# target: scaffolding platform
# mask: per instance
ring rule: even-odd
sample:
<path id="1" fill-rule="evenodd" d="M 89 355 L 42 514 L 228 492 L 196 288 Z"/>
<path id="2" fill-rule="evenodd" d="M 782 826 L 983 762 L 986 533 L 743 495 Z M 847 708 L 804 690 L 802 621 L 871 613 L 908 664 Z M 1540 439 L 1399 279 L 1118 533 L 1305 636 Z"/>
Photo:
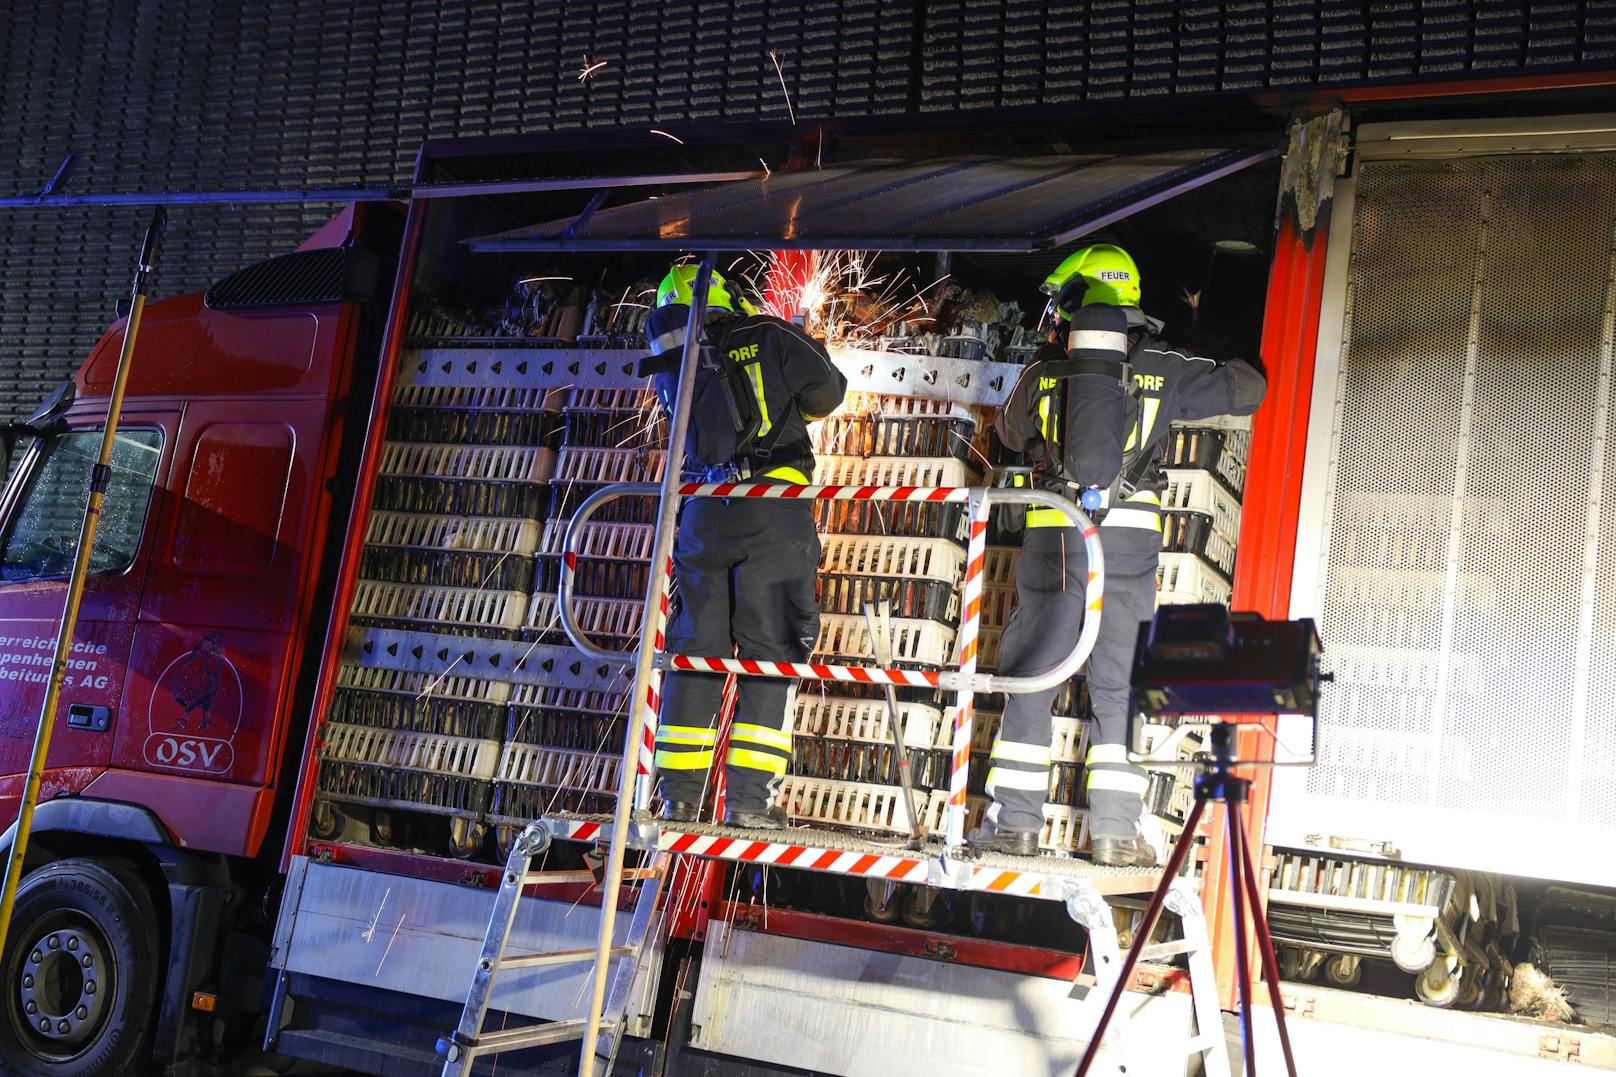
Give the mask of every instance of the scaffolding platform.
<path id="1" fill-rule="evenodd" d="M 916 850 L 903 839 L 882 840 L 838 831 L 801 827 L 765 831 L 702 823 L 666 824 L 644 812 L 637 812 L 632 822 L 629 848 L 700 858 L 780 867 L 958 890 L 1065 901 L 1082 891 L 1104 895 L 1144 894 L 1153 891 L 1162 876 L 1159 869 L 1104 867 L 1087 860 L 1048 855 L 1021 857 L 948 848 L 939 840 L 929 840 Z M 550 839 L 606 843 L 612 831 L 612 816 L 555 813 L 537 819 Z"/>

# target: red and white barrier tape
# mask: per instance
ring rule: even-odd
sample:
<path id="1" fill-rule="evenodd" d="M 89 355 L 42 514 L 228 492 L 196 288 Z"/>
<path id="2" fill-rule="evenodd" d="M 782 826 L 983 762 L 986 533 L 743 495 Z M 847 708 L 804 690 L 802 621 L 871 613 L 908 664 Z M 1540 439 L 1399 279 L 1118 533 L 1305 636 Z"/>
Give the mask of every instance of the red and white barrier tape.
<path id="1" fill-rule="evenodd" d="M 932 871 L 931 866 L 937 859 L 899 851 L 884 855 L 851 850 L 827 849 L 785 841 L 765 841 L 681 832 L 676 830 L 661 830 L 657 848 L 670 853 L 737 862 L 763 864 L 851 876 L 924 884 L 953 881 L 954 888 L 1033 897 L 1057 897 L 1042 890 L 1047 877 L 1040 873 L 990 867 L 954 860 L 947 864 L 953 871 Z M 610 837 L 608 824 L 570 820 L 551 820 L 552 832 L 560 840 L 599 841 Z"/>

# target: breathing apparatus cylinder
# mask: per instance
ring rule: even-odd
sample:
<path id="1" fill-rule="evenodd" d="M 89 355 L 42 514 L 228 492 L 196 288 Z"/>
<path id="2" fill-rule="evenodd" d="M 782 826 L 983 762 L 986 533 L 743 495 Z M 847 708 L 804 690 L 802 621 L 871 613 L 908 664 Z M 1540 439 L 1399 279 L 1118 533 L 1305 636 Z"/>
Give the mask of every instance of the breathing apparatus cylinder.
<path id="1" fill-rule="evenodd" d="M 1073 311 L 1067 336 L 1065 428 L 1062 440 L 1063 466 L 1068 479 L 1083 488 L 1083 506 L 1099 508 L 1108 489 L 1121 471 L 1127 432 L 1127 398 L 1130 375 L 1128 363 L 1128 323 L 1123 309 L 1105 304 L 1092 304 Z"/>

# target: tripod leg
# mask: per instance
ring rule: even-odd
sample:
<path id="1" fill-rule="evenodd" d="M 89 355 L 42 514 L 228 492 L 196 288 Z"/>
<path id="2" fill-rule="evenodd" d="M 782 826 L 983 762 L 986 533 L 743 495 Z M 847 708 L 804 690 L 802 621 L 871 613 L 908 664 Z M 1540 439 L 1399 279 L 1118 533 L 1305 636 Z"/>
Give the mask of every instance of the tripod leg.
<path id="1" fill-rule="evenodd" d="M 1239 811 L 1240 801 L 1231 798 L 1225 804 L 1227 863 L 1232 882 L 1233 918 L 1237 986 L 1239 999 L 1243 1046 L 1248 1077 L 1256 1077 L 1255 1048 L 1252 1029 L 1249 955 L 1246 942 L 1246 893 L 1243 881 L 1242 866 L 1244 862 L 1244 831 Z"/>
<path id="2" fill-rule="evenodd" d="M 1167 894 L 1194 842 L 1194 834 L 1206 802 L 1197 798 L 1187 818 L 1179 840 L 1172 852 L 1159 884 L 1152 896 L 1097 1024 L 1077 1070 L 1077 1077 L 1085 1077 L 1098 1054 L 1106 1031 L 1158 918 Z"/>
<path id="3" fill-rule="evenodd" d="M 1288 1076 L 1296 1077 L 1297 1072 L 1287 1026 L 1279 982 L 1279 969 L 1271 936 L 1261 902 L 1261 894 L 1250 846 L 1243 843 L 1243 879 L 1252 911 L 1255 930 L 1259 947 L 1259 955 L 1263 963 L 1262 972 L 1268 991 Z"/>

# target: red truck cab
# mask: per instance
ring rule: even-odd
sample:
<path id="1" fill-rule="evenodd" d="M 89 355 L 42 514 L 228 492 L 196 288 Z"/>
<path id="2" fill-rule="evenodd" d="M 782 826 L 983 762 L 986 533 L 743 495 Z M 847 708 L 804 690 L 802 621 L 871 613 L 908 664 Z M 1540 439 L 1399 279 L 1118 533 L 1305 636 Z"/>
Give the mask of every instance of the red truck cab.
<path id="1" fill-rule="evenodd" d="M 108 490 L 41 791 L 28 862 L 51 866 L 25 878 L 0 976 L 9 1034 L 0 1034 L 0 1064 L 33 1072 L 101 1072 L 144 1039 L 140 1008 L 163 996 L 156 1059 L 171 1056 L 190 1002 L 189 977 L 200 963 L 160 952 L 167 939 L 194 940 L 175 917 L 214 915 L 269 885 L 281 844 L 270 839 L 295 782 L 313 678 L 306 668 L 324 636 L 334 572 L 326 550 L 352 499 L 352 465 L 370 408 L 370 384 L 398 233 L 396 210 L 361 204 L 348 208 L 295 252 L 248 268 L 200 291 L 148 305 L 136 343 Z M 28 425 L 13 431 L 18 458 L 0 509 L 0 819 L 14 826 L 64 600 L 89 471 L 98 447 L 126 323 L 109 328 L 76 375 Z M 65 932 L 122 970 L 110 995 L 85 974 L 48 997 L 30 988 L 33 950 Z M 146 908 L 172 923 L 162 939 L 139 939 L 148 926 L 116 915 Z M 98 891 L 84 909 L 49 910 L 71 904 L 76 882 Z"/>

